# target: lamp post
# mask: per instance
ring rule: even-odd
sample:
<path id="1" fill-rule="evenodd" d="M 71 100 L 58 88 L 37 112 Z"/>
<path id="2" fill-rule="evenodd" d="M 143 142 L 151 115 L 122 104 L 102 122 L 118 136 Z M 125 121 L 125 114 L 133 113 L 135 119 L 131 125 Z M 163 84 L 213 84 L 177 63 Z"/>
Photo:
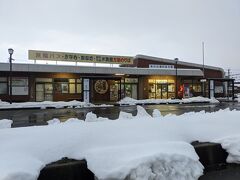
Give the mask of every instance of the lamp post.
<path id="1" fill-rule="evenodd" d="M 178 58 L 173 59 L 175 60 L 175 64 L 176 68 L 175 66 L 176 72 L 176 81 L 175 94 L 175 98 L 178 98 L 178 82 L 177 78 L 178 78 L 177 70 Z"/>
<path id="2" fill-rule="evenodd" d="M 9 79 L 9 99 L 11 105 L 12 103 L 12 62 L 13 58 L 12 60 L 12 55 L 14 51 L 11 47 L 10 49 L 9 47 L 8 52 L 10 56 L 9 61 L 10 66 Z"/>
<path id="3" fill-rule="evenodd" d="M 204 42 L 202 42 L 202 53 L 203 65 L 202 70 L 203 68 L 203 79 L 205 79 L 205 50 Z M 202 82 L 202 94 L 204 98 L 205 96 L 205 80 Z"/>

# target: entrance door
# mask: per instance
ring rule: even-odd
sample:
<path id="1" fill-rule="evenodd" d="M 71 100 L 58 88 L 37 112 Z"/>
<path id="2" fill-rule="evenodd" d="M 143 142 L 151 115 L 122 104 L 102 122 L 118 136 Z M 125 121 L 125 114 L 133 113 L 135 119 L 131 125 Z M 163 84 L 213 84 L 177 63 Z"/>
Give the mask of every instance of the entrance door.
<path id="1" fill-rule="evenodd" d="M 132 97 L 133 99 L 137 99 L 137 84 L 132 84 Z"/>
<path id="2" fill-rule="evenodd" d="M 44 101 L 44 84 L 36 84 L 36 101 L 40 102 L 38 101 Z"/>
<path id="3" fill-rule="evenodd" d="M 120 81 L 118 80 L 112 80 L 98 79 L 94 79 L 90 82 L 92 83 L 91 88 L 91 93 L 92 101 L 98 103 L 115 102 L 119 100 L 120 96 Z"/>
<path id="4" fill-rule="evenodd" d="M 162 89 L 161 93 L 162 91 L 162 99 L 167 99 L 168 97 L 168 86 L 169 85 L 165 84 L 160 85 L 162 86 L 161 90 Z"/>
<path id="5" fill-rule="evenodd" d="M 134 99 L 137 99 L 137 84 L 125 84 L 125 97 L 130 97 Z"/>
<path id="6" fill-rule="evenodd" d="M 40 102 L 43 101 L 52 101 L 53 99 L 53 85 L 50 83 L 38 83 L 40 84 L 36 84 L 36 101 Z"/>

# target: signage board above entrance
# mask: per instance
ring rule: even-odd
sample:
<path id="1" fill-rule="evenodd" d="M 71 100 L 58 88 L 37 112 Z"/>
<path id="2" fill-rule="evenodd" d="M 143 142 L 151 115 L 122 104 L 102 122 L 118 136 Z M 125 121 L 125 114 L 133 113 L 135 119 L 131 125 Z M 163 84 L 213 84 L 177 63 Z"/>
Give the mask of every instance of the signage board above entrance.
<path id="1" fill-rule="evenodd" d="M 45 51 L 35 50 L 29 50 L 28 52 L 28 56 L 29 60 L 39 60 L 56 61 L 60 61 L 79 62 L 98 63 L 118 64 L 133 64 L 133 57 L 125 56 L 115 56 L 107 55 L 87 54 L 78 53 L 60 52 Z"/>

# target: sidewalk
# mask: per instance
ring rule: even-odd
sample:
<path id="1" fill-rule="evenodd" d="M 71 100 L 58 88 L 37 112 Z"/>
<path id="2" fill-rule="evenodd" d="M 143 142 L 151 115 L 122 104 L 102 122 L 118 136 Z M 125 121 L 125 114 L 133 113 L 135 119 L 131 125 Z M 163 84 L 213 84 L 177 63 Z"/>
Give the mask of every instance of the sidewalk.
<path id="1" fill-rule="evenodd" d="M 51 101 L 35 102 L 25 102 L 15 103 L 9 104 L 11 103 L 5 102 L 0 100 L 0 110 L 20 109 L 51 109 L 56 108 L 54 109 L 63 108 L 77 108 L 94 107 L 107 107 L 112 106 L 114 105 L 103 104 L 99 105 L 95 105 L 91 103 L 88 103 L 74 100 L 72 101 L 67 102 L 63 101 L 59 101 L 55 102 Z"/>
<path id="2" fill-rule="evenodd" d="M 214 98 L 210 99 L 199 96 L 197 97 L 188 98 L 182 99 L 149 99 L 137 100 L 132 98 L 126 97 L 119 101 L 118 104 L 121 105 L 146 105 L 163 104 L 182 104 L 199 103 L 219 103 L 219 101 Z"/>
<path id="3" fill-rule="evenodd" d="M 12 104 L 0 100 L 0 110 L 22 109 L 48 109 L 57 108 L 55 109 L 62 108 L 75 108 L 104 107 L 120 106 L 133 105 L 142 105 L 173 104 L 180 104 L 201 103 L 219 103 L 219 101 L 215 99 L 211 99 L 202 97 L 197 97 L 182 99 L 151 99 L 137 100 L 132 98 L 126 97 L 124 98 L 118 102 L 112 103 L 114 102 L 109 102 L 106 104 L 95 104 L 78 101 L 75 100 L 67 102 L 63 101 L 59 101 L 55 102 L 51 101 L 35 102 L 28 102 L 12 103 Z"/>

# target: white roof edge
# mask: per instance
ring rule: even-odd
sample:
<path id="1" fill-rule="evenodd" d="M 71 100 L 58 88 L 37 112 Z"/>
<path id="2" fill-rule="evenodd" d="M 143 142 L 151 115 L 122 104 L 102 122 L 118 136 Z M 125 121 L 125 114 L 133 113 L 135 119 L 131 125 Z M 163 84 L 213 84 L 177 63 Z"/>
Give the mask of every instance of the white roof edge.
<path id="1" fill-rule="evenodd" d="M 172 59 L 170 59 L 162 58 L 150 56 L 139 54 L 135 56 L 135 60 L 137 58 L 143 58 L 151 60 L 159 61 L 169 63 L 173 63 L 176 61 Z M 182 65 L 191 66 L 202 68 L 203 66 L 202 64 L 193 63 L 182 61 L 178 61 L 178 64 Z M 222 71 L 223 75 L 224 73 L 224 72 L 223 68 L 217 67 L 206 65 L 204 65 L 205 68 L 209 69 Z"/>
<path id="2" fill-rule="evenodd" d="M 147 68 L 125 67 L 110 67 L 112 68 L 106 67 L 88 66 L 60 65 L 38 64 L 23 64 L 13 63 L 13 71 L 18 72 L 52 72 L 59 73 L 63 72 L 64 73 L 70 73 L 89 74 L 93 73 L 98 74 L 118 74 L 141 75 L 175 75 L 176 71 L 175 69 L 169 69 Z M 178 75 L 181 76 L 203 76 L 203 72 L 199 69 L 180 69 L 179 67 L 178 71 Z M 0 63 L 0 71 L 9 71 L 9 63 Z"/>

